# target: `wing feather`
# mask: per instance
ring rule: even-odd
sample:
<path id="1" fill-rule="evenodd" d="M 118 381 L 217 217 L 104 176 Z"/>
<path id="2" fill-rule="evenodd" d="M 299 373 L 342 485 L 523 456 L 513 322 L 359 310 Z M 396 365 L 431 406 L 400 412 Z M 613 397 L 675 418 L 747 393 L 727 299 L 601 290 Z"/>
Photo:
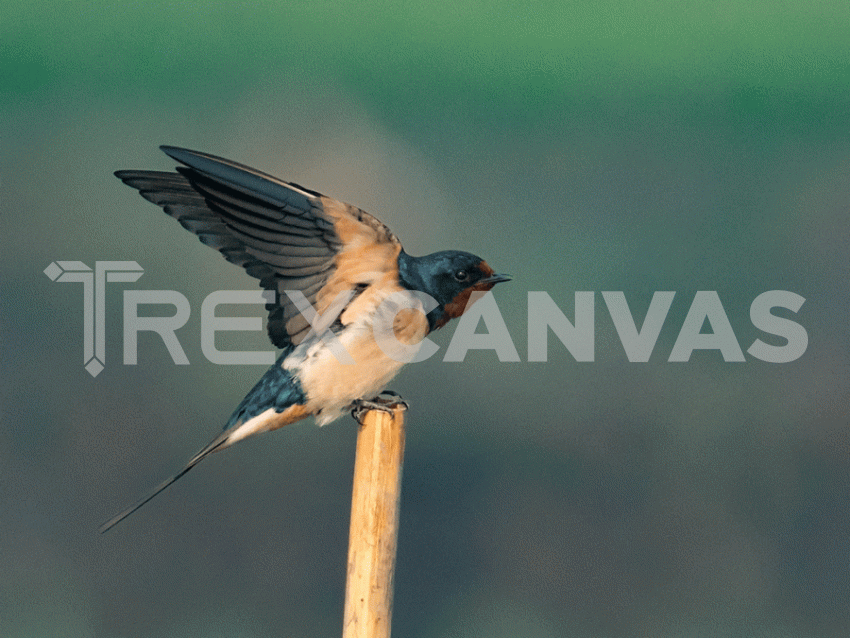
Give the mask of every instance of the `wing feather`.
<path id="1" fill-rule="evenodd" d="M 281 348 L 301 342 L 309 326 L 283 291 L 300 290 L 320 314 L 341 290 L 359 285 L 368 285 L 397 270 L 396 260 L 401 247 L 397 239 L 385 225 L 360 209 L 326 197 L 314 191 L 220 157 L 163 145 L 162 150 L 183 165 L 174 172 L 123 170 L 115 173 L 124 183 L 138 190 L 142 197 L 159 206 L 207 245 L 221 252 L 227 260 L 244 268 L 249 275 L 258 279 L 262 287 L 275 293 L 275 299 L 266 306 L 269 312 L 268 331 L 273 344 Z"/>

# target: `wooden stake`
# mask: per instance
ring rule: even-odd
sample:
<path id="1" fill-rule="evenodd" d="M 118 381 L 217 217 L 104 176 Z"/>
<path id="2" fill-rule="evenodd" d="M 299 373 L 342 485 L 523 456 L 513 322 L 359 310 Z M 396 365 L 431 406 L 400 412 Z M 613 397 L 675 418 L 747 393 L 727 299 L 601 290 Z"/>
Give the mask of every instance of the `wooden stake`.
<path id="1" fill-rule="evenodd" d="M 403 411 L 397 407 L 393 415 L 377 410 L 367 412 L 359 429 L 355 459 L 343 634 L 343 638 L 389 638 L 392 608 L 394 572 L 398 529 L 400 492 L 405 438 Z"/>

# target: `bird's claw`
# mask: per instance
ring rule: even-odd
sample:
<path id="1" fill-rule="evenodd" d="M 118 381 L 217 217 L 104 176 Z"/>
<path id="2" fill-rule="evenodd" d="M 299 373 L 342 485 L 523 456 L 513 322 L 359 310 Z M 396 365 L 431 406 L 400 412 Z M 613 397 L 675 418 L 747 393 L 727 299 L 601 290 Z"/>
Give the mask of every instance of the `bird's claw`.
<path id="1" fill-rule="evenodd" d="M 395 407 L 405 410 L 409 409 L 410 405 L 399 393 L 391 390 L 384 390 L 376 398 L 388 402 Z"/>
<path id="2" fill-rule="evenodd" d="M 396 409 L 407 410 L 410 404 L 402 398 L 397 392 L 386 390 L 371 399 L 359 399 L 352 404 L 351 416 L 361 424 L 366 413 L 371 410 L 378 410 L 393 415 Z"/>

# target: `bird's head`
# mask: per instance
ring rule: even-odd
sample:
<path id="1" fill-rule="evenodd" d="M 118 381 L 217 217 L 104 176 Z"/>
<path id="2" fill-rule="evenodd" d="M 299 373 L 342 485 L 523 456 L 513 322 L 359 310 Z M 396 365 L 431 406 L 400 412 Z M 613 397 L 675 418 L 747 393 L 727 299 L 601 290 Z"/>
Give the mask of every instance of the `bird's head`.
<path id="1" fill-rule="evenodd" d="M 472 292 L 488 292 L 498 283 L 511 280 L 509 276 L 496 273 L 482 258 L 466 252 L 458 251 L 443 251 L 420 257 L 412 257 L 403 252 L 399 256 L 400 281 L 408 290 L 416 290 L 429 294 L 439 303 L 427 316 L 431 330 L 442 327 L 450 320 L 461 316 L 467 308 Z"/>

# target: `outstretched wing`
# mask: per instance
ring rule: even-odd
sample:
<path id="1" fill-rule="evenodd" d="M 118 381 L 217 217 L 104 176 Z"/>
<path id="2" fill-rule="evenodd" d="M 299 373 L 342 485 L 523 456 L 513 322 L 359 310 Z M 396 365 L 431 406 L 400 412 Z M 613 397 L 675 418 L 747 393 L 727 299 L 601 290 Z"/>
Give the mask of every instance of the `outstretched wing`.
<path id="1" fill-rule="evenodd" d="M 243 267 L 249 275 L 259 279 L 262 287 L 274 293 L 276 300 L 266 305 L 269 312 L 268 331 L 272 343 L 280 349 L 301 342 L 310 326 L 283 291 L 300 290 L 321 315 L 339 292 L 370 284 L 397 271 L 397 258 L 402 246 L 389 229 L 377 219 L 355 207 L 231 161 L 203 153 L 162 145 L 163 152 L 186 166 L 177 167 L 177 173 L 133 170 L 122 170 L 115 173 L 125 184 L 137 189 L 144 198 L 158 205 L 206 244 L 218 250 L 230 261 Z"/>

